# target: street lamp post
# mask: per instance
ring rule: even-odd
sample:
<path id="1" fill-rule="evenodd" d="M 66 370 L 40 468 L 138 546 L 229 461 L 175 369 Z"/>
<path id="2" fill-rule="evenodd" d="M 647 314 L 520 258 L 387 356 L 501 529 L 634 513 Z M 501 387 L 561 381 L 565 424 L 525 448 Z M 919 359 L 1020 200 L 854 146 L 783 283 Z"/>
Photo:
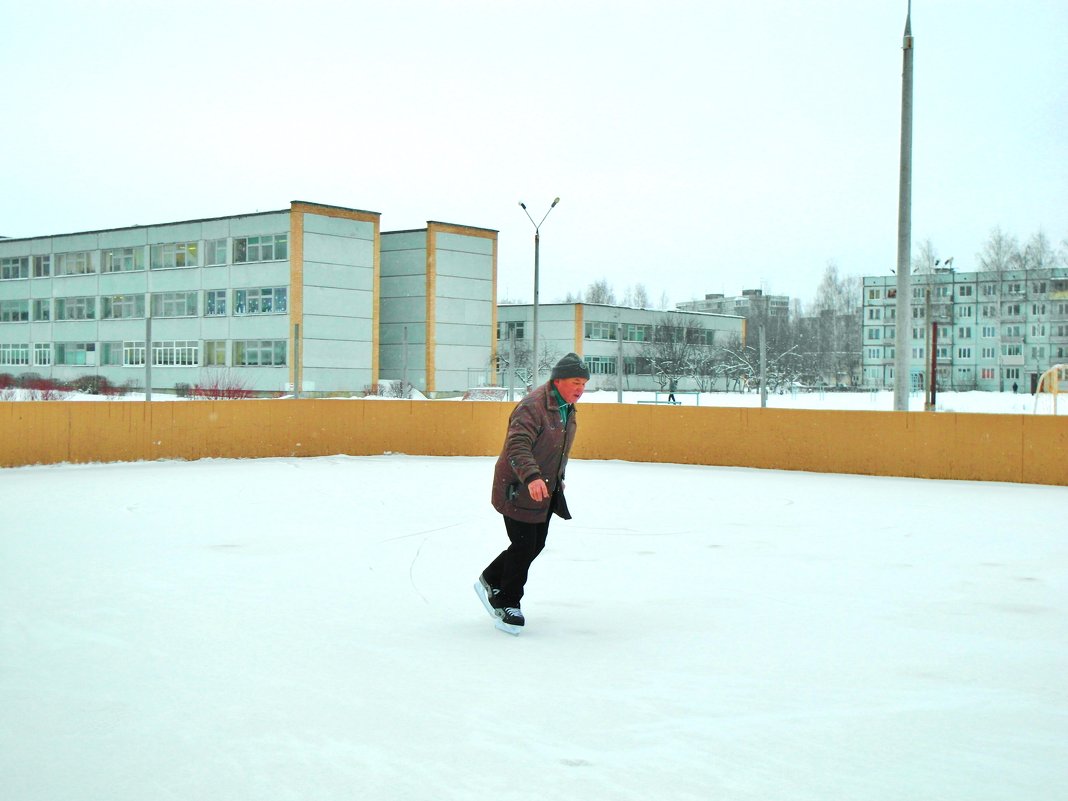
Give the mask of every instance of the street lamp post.
<path id="1" fill-rule="evenodd" d="M 556 197 L 539 223 L 535 223 L 529 212 L 525 203 L 520 200 L 519 204 L 530 220 L 535 229 L 534 291 L 532 337 L 533 371 L 533 386 L 536 387 L 540 384 L 539 369 L 538 342 L 539 294 L 539 261 L 540 239 L 540 228 L 551 211 L 559 202 L 560 198 Z"/>

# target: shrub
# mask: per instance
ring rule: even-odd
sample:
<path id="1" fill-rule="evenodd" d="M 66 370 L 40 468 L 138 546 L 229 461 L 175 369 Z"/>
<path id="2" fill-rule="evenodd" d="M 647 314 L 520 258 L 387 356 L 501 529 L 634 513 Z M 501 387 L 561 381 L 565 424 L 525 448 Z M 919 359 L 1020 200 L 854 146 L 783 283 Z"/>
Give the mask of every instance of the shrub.
<path id="1" fill-rule="evenodd" d="M 226 370 L 214 372 L 203 384 L 199 383 L 191 389 L 192 398 L 217 400 L 246 399 L 253 397 L 253 392 L 248 388 L 243 379 Z"/>

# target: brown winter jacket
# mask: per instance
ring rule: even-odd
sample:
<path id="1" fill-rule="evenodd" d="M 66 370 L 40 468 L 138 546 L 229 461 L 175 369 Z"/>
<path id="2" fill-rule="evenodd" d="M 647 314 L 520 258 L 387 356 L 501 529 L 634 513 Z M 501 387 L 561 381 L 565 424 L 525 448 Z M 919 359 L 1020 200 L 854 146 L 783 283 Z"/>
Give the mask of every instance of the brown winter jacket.
<path id="1" fill-rule="evenodd" d="M 523 522 L 540 523 L 548 519 L 550 510 L 566 520 L 570 518 L 563 492 L 563 480 L 569 453 L 575 436 L 577 424 L 575 408 L 570 407 L 566 429 L 561 420 L 557 398 L 551 380 L 536 389 L 520 401 L 511 414 L 503 449 L 496 463 L 491 498 L 492 505 L 501 514 Z M 527 484 L 539 476 L 547 481 L 550 498 L 537 503 L 531 499 Z"/>

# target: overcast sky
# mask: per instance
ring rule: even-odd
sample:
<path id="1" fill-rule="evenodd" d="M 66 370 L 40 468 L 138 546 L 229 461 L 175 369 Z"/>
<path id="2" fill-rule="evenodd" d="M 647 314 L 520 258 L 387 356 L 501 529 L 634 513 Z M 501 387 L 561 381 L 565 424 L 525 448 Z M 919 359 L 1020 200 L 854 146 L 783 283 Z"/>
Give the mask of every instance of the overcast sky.
<path id="1" fill-rule="evenodd" d="M 538 221 L 556 195 L 562 198 L 541 229 L 541 301 L 550 303 L 603 277 L 621 294 L 640 282 L 653 299 L 676 302 L 753 287 L 810 300 L 830 260 L 846 275 L 888 274 L 896 262 L 902 42 L 907 0 L 662 0 L 655 2 L 463 0 L 284 2 L 231 0 L 38 2 L 1 5 L 0 235 L 24 237 L 282 209 L 298 199 L 382 212 L 383 231 L 415 228 L 433 220 L 498 229 L 500 298 L 530 301 L 533 293 L 533 227 L 517 204 L 524 199 Z M 1041 228 L 1056 246 L 1068 237 L 1068 6 L 1062 0 L 915 0 L 912 11 L 915 57 L 913 245 L 927 239 L 960 270 L 975 269 L 977 253 L 995 225 L 1024 241 Z"/>

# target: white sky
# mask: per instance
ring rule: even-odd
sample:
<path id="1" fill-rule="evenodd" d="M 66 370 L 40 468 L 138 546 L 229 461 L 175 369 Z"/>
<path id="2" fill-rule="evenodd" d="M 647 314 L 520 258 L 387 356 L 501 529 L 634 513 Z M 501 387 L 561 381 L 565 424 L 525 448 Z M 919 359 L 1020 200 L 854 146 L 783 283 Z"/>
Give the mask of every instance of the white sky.
<path id="1" fill-rule="evenodd" d="M 605 277 L 618 292 L 642 282 L 655 302 L 665 293 L 671 302 L 757 287 L 810 300 L 829 259 L 845 274 L 886 274 L 896 261 L 902 39 L 906 0 L 559 2 L 522 3 L 493 0 L 286 3 L 240 0 L 49 2 L 6 4 L 0 13 L 4 124 L 0 128 L 0 234 L 23 237 L 279 209 L 295 198 L 383 212 L 383 230 L 422 227 L 428 219 L 499 229 L 499 296 L 528 302 L 532 295 L 533 229 L 516 202 L 525 199 L 537 221 L 556 195 L 563 199 L 542 228 L 541 300 L 549 303 Z M 1068 236 L 1068 5 L 1061 0 L 917 0 L 911 13 L 916 45 L 913 244 L 927 239 L 967 271 L 994 225 L 1024 240 L 1041 228 L 1056 245 Z"/>

